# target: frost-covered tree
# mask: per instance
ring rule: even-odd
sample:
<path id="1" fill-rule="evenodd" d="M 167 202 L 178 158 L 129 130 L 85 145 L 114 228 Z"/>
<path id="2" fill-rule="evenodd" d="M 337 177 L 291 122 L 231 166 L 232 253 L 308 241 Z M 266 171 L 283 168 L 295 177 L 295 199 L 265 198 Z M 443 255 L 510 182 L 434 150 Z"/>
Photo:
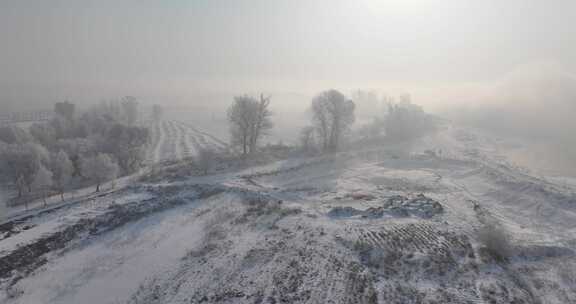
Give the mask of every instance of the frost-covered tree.
<path id="1" fill-rule="evenodd" d="M 102 102 L 98 105 L 93 107 L 86 112 L 81 115 L 80 121 L 87 134 L 105 134 L 110 128 L 114 124 L 118 123 L 119 119 L 119 113 L 120 109 L 112 105 L 115 104 L 111 103 Z"/>
<path id="2" fill-rule="evenodd" d="M 82 176 L 81 162 L 83 155 L 87 155 L 93 153 L 96 149 L 96 144 L 94 138 L 73 138 L 71 139 L 61 139 L 57 141 L 56 146 L 57 150 L 63 150 L 68 156 L 73 166 L 73 171 L 72 176 Z"/>
<path id="3" fill-rule="evenodd" d="M 146 147 L 149 141 L 148 129 L 132 126 L 138 123 L 139 117 L 138 101 L 132 96 L 110 102 L 104 102 L 98 106 L 91 108 L 76 119 L 74 104 L 66 102 L 55 104 L 54 108 L 56 115 L 49 122 L 35 123 L 27 129 L 18 128 L 13 126 L 0 127 L 0 179 L 13 183 L 18 190 L 18 196 L 22 197 L 25 191 L 30 192 L 32 188 L 33 179 L 40 167 L 43 166 L 53 173 L 53 189 L 57 190 L 62 196 L 66 186 L 72 184 L 71 179 L 75 177 L 90 177 L 82 171 L 83 159 L 101 153 L 109 154 L 120 167 L 122 174 L 128 174 L 135 171 L 143 165 Z"/>
<path id="4" fill-rule="evenodd" d="M 149 130 L 146 128 L 115 124 L 101 141 L 100 146 L 101 151 L 111 154 L 118 160 L 118 164 L 125 174 L 129 174 L 134 172 L 143 166 L 145 158 L 145 150 L 146 146 L 149 142 L 150 138 Z"/>
<path id="5" fill-rule="evenodd" d="M 25 129 L 11 125 L 0 127 L 0 141 L 9 144 L 22 144 L 31 141 L 32 139 L 29 133 Z"/>
<path id="6" fill-rule="evenodd" d="M 239 96 L 241 97 L 235 97 L 234 103 L 228 108 L 228 119 L 230 124 L 229 129 L 230 127 L 231 144 L 234 146 L 241 146 L 242 154 L 245 155 L 249 153 L 249 142 L 251 127 L 253 119 L 253 111 L 251 111 L 251 99 L 248 97 Z"/>
<path id="7" fill-rule="evenodd" d="M 57 135 L 58 135 L 52 124 L 42 123 L 35 123 L 30 126 L 29 130 L 30 134 L 35 141 L 48 148 L 53 147 L 56 141 Z"/>
<path id="8" fill-rule="evenodd" d="M 355 120 L 354 109 L 355 111 L 355 105 L 353 101 L 347 99 L 343 94 L 336 90 L 329 90 L 321 93 L 312 100 L 312 107 L 313 122 L 324 151 L 336 151 L 341 144 L 344 135 L 348 131 Z"/>
<path id="9" fill-rule="evenodd" d="M 41 167 L 46 165 L 49 161 L 49 153 L 42 145 L 34 143 L 27 143 L 23 145 L 22 151 L 26 157 L 30 162 L 23 166 L 23 181 L 29 192 L 31 192 L 33 186 L 34 178 L 38 171 Z"/>
<path id="10" fill-rule="evenodd" d="M 252 128 L 250 139 L 250 148 L 251 152 L 255 151 L 260 141 L 263 136 L 267 135 L 268 130 L 269 130 L 274 126 L 271 120 L 272 112 L 268 109 L 270 102 L 270 97 L 265 97 L 261 94 L 255 106 L 255 119 Z"/>
<path id="11" fill-rule="evenodd" d="M 106 127 L 101 125 L 102 121 L 110 125 L 119 124 L 134 125 L 138 121 L 139 115 L 139 103 L 135 97 L 127 96 L 122 98 L 104 101 L 102 101 L 97 105 L 93 107 L 82 116 L 89 116 L 89 119 L 96 123 L 100 127 Z"/>
<path id="12" fill-rule="evenodd" d="M 35 189 L 40 193 L 44 203 L 45 207 L 47 203 L 46 198 L 53 184 L 52 179 L 53 175 L 44 165 L 40 165 L 34 177 L 32 185 L 34 189 Z"/>
<path id="13" fill-rule="evenodd" d="M 0 173 L 10 180 L 17 189 L 19 198 L 22 197 L 24 190 L 31 192 L 34 179 L 41 165 L 47 163 L 48 153 L 42 146 L 32 143 L 27 143 L 23 144 L 13 144 L 7 145 L 2 149 L 0 157 Z"/>
<path id="14" fill-rule="evenodd" d="M 50 159 L 49 167 L 53 175 L 53 186 L 59 193 L 63 202 L 64 198 L 64 192 L 72 177 L 74 171 L 74 167 L 72 162 L 65 151 L 61 150 L 56 153 L 52 153 Z"/>
<path id="15" fill-rule="evenodd" d="M 437 120 L 432 116 L 424 112 L 424 110 L 418 105 L 411 103 L 409 95 L 403 95 L 398 103 L 390 103 L 388 106 L 388 112 L 384 120 L 384 127 L 387 138 L 400 141 L 410 140 L 418 138 L 436 130 L 437 124 Z"/>
<path id="16" fill-rule="evenodd" d="M 255 152 L 260 141 L 273 126 L 271 119 L 272 112 L 269 110 L 270 98 L 260 95 L 259 99 L 245 95 L 235 97 L 234 102 L 228 109 L 228 118 L 230 125 L 231 141 L 233 145 L 241 147 L 242 154 L 244 155 Z"/>
<path id="17" fill-rule="evenodd" d="M 100 192 L 100 187 L 102 183 L 118 177 L 119 168 L 117 164 L 112 157 L 106 154 L 101 153 L 95 156 L 87 158 L 82 160 L 82 169 L 83 175 L 91 180 L 96 186 L 96 192 Z"/>

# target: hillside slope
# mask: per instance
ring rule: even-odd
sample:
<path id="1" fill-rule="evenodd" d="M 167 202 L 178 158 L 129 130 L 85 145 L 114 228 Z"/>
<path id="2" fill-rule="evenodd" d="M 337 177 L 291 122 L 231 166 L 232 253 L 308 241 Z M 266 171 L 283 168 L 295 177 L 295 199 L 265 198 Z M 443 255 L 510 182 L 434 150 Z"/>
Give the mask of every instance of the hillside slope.
<path id="1" fill-rule="evenodd" d="M 183 180 L 133 185 L 105 195 L 6 224 L 0 237 L 0 302 L 5 303 L 506 303 L 576 303 L 576 201 L 572 189 L 534 177 L 494 156 L 489 145 L 480 139 L 451 128 L 414 146 L 415 151 L 430 151 L 402 156 L 385 148 L 360 149 L 326 157 L 291 159 L 234 172 L 204 177 L 189 177 Z M 509 240 L 509 251 L 501 255 L 487 247 L 479 232 L 489 223 L 497 223 Z"/>

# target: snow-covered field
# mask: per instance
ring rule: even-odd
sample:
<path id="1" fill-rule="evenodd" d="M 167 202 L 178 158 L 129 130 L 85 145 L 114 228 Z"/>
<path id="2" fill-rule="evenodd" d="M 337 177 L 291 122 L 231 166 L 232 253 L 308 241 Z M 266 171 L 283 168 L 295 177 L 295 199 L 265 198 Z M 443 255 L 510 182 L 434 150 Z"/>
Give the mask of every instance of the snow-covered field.
<path id="1" fill-rule="evenodd" d="M 412 146 L 415 152 L 434 151 L 438 152 L 399 155 L 394 147 L 359 149 L 324 157 L 289 159 L 247 169 L 205 177 L 189 177 L 179 182 L 129 185 L 117 190 L 5 223 L 0 226 L 0 302 L 5 303 L 576 303 L 576 196 L 570 186 L 532 176 L 495 155 L 491 142 L 448 128 L 437 136 Z M 150 155 L 150 160 L 181 159 L 202 145 L 225 149 L 224 143 L 181 123 L 163 121 L 154 132 L 157 147 Z M 485 249 L 477 233 L 488 219 L 499 222 L 510 238 L 511 250 L 503 260 Z"/>
<path id="2" fill-rule="evenodd" d="M 148 154 L 147 159 L 149 163 L 160 162 L 170 160 L 179 160 L 197 155 L 199 149 L 210 149 L 216 151 L 222 151 L 227 149 L 227 144 L 221 140 L 207 133 L 200 131 L 193 126 L 186 123 L 174 120 L 162 120 L 164 121 L 154 122 L 150 124 L 152 142 Z"/>

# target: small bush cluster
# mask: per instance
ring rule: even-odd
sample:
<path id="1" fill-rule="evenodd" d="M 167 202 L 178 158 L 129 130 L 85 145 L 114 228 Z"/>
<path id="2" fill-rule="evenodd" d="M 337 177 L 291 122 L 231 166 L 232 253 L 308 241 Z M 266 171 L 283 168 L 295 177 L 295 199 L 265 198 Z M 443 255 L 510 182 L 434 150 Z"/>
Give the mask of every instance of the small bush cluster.
<path id="1" fill-rule="evenodd" d="M 507 261 L 512 253 L 512 248 L 510 243 L 509 238 L 506 232 L 501 226 L 494 223 L 489 223 L 491 224 L 486 224 L 478 231 L 477 235 L 479 242 L 483 245 L 483 249 L 492 257 L 499 261 Z"/>

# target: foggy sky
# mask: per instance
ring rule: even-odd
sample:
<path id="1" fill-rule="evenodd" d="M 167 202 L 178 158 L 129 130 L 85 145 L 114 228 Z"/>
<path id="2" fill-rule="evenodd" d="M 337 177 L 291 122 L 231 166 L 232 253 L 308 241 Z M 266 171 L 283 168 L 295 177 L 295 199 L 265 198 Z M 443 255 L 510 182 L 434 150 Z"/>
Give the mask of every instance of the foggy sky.
<path id="1" fill-rule="evenodd" d="M 174 100 L 195 102 L 194 96 L 201 93 L 222 92 L 233 94 L 263 90 L 311 94 L 322 89 L 335 88 L 345 91 L 356 88 L 372 88 L 395 92 L 411 92 L 415 100 L 433 108 L 442 104 L 475 100 L 508 76 L 527 66 L 552 63 L 568 73 L 576 72 L 575 1 L 498 0 L 358 0 L 354 1 L 320 0 L 273 1 L 269 0 L 124 1 L 52 0 L 0 0 L 0 105 L 7 109 L 23 103 L 48 104 L 64 99 L 80 102 L 115 96 L 132 95 L 158 102 Z"/>

